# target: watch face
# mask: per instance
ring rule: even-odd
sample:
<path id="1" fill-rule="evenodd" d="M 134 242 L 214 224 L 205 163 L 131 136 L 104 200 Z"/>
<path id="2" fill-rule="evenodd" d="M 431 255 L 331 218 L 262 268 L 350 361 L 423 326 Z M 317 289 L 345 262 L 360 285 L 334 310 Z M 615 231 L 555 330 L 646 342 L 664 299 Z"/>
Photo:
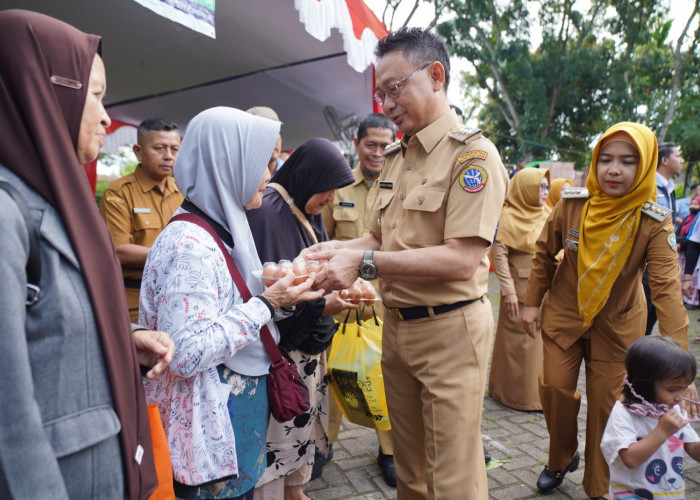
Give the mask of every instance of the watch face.
<path id="1" fill-rule="evenodd" d="M 372 264 L 367 263 L 363 263 L 360 268 L 360 273 L 362 277 L 366 279 L 370 278 L 374 278 L 376 273 L 376 266 Z"/>

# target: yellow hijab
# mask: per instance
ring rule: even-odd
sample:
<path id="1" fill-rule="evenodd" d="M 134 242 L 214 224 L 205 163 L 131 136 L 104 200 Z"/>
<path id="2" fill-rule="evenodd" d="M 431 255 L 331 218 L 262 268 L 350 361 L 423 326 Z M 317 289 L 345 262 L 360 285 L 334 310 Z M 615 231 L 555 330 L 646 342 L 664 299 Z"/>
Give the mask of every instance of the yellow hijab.
<path id="1" fill-rule="evenodd" d="M 586 183 L 590 196 L 581 213 L 580 234 L 578 249 L 578 308 L 586 326 L 591 324 L 593 319 L 606 303 L 611 289 L 630 253 L 639 226 L 642 204 L 648 200 L 656 200 L 656 170 L 658 150 L 656 137 L 650 129 L 643 125 L 630 122 L 621 122 L 608 129 L 603 135 L 594 148 L 590 170 Z M 602 144 L 607 138 L 619 132 L 625 132 L 636 146 L 640 159 L 635 179 L 629 191 L 621 197 L 612 197 L 605 194 L 598 183 L 597 174 L 597 159 Z"/>
<path id="2" fill-rule="evenodd" d="M 574 185 L 573 180 L 566 178 L 557 178 L 552 181 L 550 191 L 545 204 L 551 213 L 551 211 L 554 207 L 556 203 L 560 200 L 562 188 L 564 183 L 569 183 L 573 187 Z"/>
<path id="3" fill-rule="evenodd" d="M 496 240 L 513 249 L 527 253 L 534 254 L 536 242 L 549 213 L 543 205 L 539 205 L 539 194 L 540 184 L 545 176 L 549 182 L 550 175 L 548 169 L 528 168 L 519 172 L 512 178 L 500 217 Z"/>

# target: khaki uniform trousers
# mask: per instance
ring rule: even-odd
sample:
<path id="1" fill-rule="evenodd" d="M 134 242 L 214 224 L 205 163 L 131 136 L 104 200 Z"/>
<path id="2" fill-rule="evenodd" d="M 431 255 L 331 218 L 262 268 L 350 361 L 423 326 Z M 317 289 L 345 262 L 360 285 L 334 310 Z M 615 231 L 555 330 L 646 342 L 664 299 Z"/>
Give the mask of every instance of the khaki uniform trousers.
<path id="1" fill-rule="evenodd" d="M 591 336 L 596 334 L 595 322 L 593 327 L 570 347 L 564 350 L 546 335 L 542 335 L 543 341 L 543 370 L 539 376 L 540 396 L 550 438 L 548 467 L 552 470 L 562 470 L 571 462 L 578 448 L 577 434 L 578 430 L 577 420 L 581 396 L 577 386 L 581 363 L 585 360 L 587 407 L 583 486 L 588 497 L 595 497 L 607 495 L 609 486 L 609 469 L 600 448 L 600 443 L 611 409 L 620 396 L 625 369 L 624 363 L 591 359 Z"/>
<path id="2" fill-rule="evenodd" d="M 139 303 L 140 289 L 126 287 L 125 289 L 126 291 L 127 303 L 129 311 L 130 319 L 132 323 L 138 323 L 139 309 Z"/>
<path id="3" fill-rule="evenodd" d="M 402 321 L 390 312 L 385 313 L 382 364 L 394 449 L 394 460 L 397 476 L 397 497 L 402 500 L 425 499 L 452 500 L 456 499 L 481 500 L 489 498 L 481 435 L 482 408 L 493 328 L 493 315 L 488 299 L 483 298 L 467 306 L 444 314 L 416 320 Z"/>

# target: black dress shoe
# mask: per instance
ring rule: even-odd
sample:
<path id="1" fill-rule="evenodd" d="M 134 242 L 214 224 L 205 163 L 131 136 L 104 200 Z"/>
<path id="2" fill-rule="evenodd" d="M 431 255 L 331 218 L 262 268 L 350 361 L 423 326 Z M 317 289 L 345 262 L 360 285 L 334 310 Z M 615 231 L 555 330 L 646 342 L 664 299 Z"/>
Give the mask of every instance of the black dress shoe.
<path id="1" fill-rule="evenodd" d="M 492 458 L 484 443 L 483 447 L 484 459 L 486 464 L 488 464 L 491 460 Z"/>
<path id="2" fill-rule="evenodd" d="M 382 453 L 380 448 L 378 455 L 377 461 L 382 471 L 383 477 L 386 484 L 390 486 L 395 487 L 397 483 L 394 462 L 393 455 L 387 455 Z"/>
<path id="3" fill-rule="evenodd" d="M 324 466 L 328 461 L 332 459 L 333 455 L 333 446 L 331 443 L 328 448 L 328 453 L 326 456 L 317 449 L 316 450 L 314 458 L 314 463 L 312 469 L 311 480 L 317 479 L 322 475 L 322 471 Z"/>
<path id="4" fill-rule="evenodd" d="M 580 460 L 580 453 L 577 451 L 574 457 L 568 466 L 564 470 L 550 471 L 547 465 L 540 475 L 537 482 L 537 488 L 542 491 L 547 491 L 559 487 L 562 483 L 566 473 L 575 471 L 578 468 Z"/>

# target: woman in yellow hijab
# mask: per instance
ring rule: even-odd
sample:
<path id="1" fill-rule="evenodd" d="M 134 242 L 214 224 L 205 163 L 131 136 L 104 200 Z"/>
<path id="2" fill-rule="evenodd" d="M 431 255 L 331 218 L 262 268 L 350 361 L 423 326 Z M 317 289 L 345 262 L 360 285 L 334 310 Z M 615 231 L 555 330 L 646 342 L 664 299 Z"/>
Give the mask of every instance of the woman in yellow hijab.
<path id="1" fill-rule="evenodd" d="M 556 203 L 560 200 L 561 196 L 561 192 L 565 189 L 573 187 L 573 180 L 566 178 L 558 178 L 551 181 L 551 188 L 545 204 L 548 214 L 553 209 Z"/>
<path id="2" fill-rule="evenodd" d="M 491 397 L 508 407 L 525 411 L 542 411 L 538 389 L 538 377 L 542 364 L 542 342 L 539 336 L 534 339 L 526 335 L 520 316 L 522 310 L 532 258 L 537 240 L 549 214 L 544 205 L 549 192 L 549 170 L 532 168 L 522 170 L 511 181 L 499 222 L 498 232 L 492 250 L 495 272 L 499 280 L 501 294 L 499 314 L 488 386 Z"/>
<path id="3" fill-rule="evenodd" d="M 528 335 L 535 337 L 541 332 L 543 347 L 543 369 L 539 379 L 541 401 L 550 437 L 548 463 L 537 482 L 539 490 L 550 490 L 561 485 L 566 473 L 575 470 L 579 464 L 577 419 L 581 398 L 577 386 L 581 363 L 585 361 L 587 410 L 583 487 L 589 497 L 598 498 L 608 494 L 609 469 L 600 449 L 600 441 L 611 409 L 620 394 L 624 372 L 624 358 L 627 347 L 645 332 L 647 307 L 640 279 L 644 270 L 648 266 L 653 301 L 658 311 L 660 333 L 671 337 L 687 350 L 688 345 L 687 330 L 688 318 L 682 301 L 673 224 L 667 210 L 655 204 L 656 188 L 657 141 L 651 129 L 637 123 L 621 122 L 608 129 L 595 146 L 585 189 L 570 190 L 554 208 L 537 242 L 525 299 L 523 322 Z M 562 248 L 565 252 L 558 266 L 555 257 Z"/>

